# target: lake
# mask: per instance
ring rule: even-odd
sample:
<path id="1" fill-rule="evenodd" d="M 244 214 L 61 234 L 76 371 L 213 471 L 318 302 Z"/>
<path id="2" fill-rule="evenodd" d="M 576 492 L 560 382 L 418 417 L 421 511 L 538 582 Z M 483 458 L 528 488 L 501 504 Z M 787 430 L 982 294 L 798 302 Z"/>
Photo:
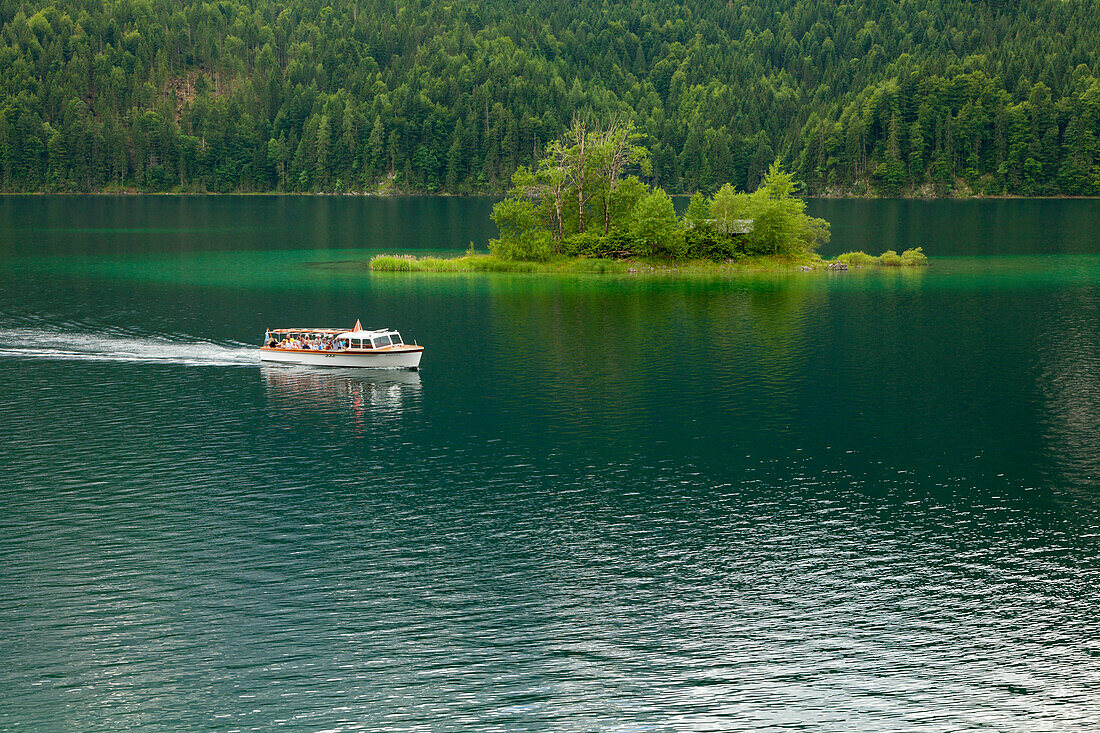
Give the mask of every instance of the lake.
<path id="1" fill-rule="evenodd" d="M 1100 201 L 811 201 L 810 210 L 834 224 L 828 253 L 923 246 L 933 262 L 926 270 L 767 274 L 719 280 L 374 273 L 356 265 L 378 252 L 459 251 L 490 236 L 489 200 L 452 198 L 0 196 L 0 443 L 5 471 L 0 487 L 0 726 L 4 730 L 762 730 L 1094 730 L 1100 687 Z M 393 327 L 427 347 L 421 373 L 372 373 L 259 367 L 254 354 L 266 327 L 349 325 L 359 317 L 366 327 Z"/>

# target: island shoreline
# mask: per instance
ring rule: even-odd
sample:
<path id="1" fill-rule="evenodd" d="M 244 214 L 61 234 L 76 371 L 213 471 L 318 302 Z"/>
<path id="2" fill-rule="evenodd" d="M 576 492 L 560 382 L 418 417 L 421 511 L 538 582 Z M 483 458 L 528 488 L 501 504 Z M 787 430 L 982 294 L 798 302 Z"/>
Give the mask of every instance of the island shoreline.
<path id="1" fill-rule="evenodd" d="M 558 257 L 542 262 L 504 259 L 494 255 L 470 252 L 456 257 L 418 257 L 410 255 L 378 255 L 367 261 L 347 261 L 314 265 L 338 269 L 345 267 L 368 268 L 372 273 L 511 274 L 565 275 L 616 275 L 640 277 L 698 276 L 717 277 L 772 273 L 848 272 L 854 270 L 912 270 L 926 266 L 928 262 L 921 248 L 915 248 L 900 255 L 891 250 L 877 257 L 860 252 L 847 252 L 830 259 L 814 254 L 799 256 L 759 256 L 738 258 L 720 262 L 705 260 L 669 261 L 636 257 L 622 259 L 571 257 Z"/>

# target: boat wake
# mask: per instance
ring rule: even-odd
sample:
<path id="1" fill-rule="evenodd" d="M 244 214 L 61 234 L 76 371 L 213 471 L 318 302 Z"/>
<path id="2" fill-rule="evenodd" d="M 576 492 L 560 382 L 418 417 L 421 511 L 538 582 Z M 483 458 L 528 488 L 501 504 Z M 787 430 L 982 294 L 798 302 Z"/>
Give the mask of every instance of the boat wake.
<path id="1" fill-rule="evenodd" d="M 60 330 L 33 328 L 0 329 L 0 357 L 38 359 L 144 363 L 165 363 L 195 366 L 213 366 L 254 365 L 258 363 L 255 347 L 235 341 L 217 342 L 192 337 L 157 335 L 140 336 L 126 333 L 94 332 L 68 332 Z"/>

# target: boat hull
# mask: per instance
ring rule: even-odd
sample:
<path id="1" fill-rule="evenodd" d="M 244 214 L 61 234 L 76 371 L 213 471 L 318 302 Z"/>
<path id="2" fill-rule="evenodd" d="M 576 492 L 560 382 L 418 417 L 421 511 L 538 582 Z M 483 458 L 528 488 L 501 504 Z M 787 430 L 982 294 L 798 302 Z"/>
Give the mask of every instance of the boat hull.
<path id="1" fill-rule="evenodd" d="M 398 350 L 388 350 L 373 352 L 293 350 L 264 347 L 260 349 L 260 361 L 311 366 L 351 368 L 398 369 L 418 370 L 423 352 L 423 348 L 409 348 Z"/>

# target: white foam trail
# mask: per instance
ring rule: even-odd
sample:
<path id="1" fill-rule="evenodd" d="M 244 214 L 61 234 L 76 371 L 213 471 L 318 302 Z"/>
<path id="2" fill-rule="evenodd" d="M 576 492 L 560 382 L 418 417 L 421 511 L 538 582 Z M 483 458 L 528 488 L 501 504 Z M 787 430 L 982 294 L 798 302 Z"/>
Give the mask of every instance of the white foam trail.
<path id="1" fill-rule="evenodd" d="M 139 363 L 167 363 L 200 366 L 253 365 L 258 363 L 256 347 L 237 342 L 215 342 L 191 337 L 139 336 L 98 332 L 72 332 L 34 328 L 0 329 L 0 357 Z"/>

